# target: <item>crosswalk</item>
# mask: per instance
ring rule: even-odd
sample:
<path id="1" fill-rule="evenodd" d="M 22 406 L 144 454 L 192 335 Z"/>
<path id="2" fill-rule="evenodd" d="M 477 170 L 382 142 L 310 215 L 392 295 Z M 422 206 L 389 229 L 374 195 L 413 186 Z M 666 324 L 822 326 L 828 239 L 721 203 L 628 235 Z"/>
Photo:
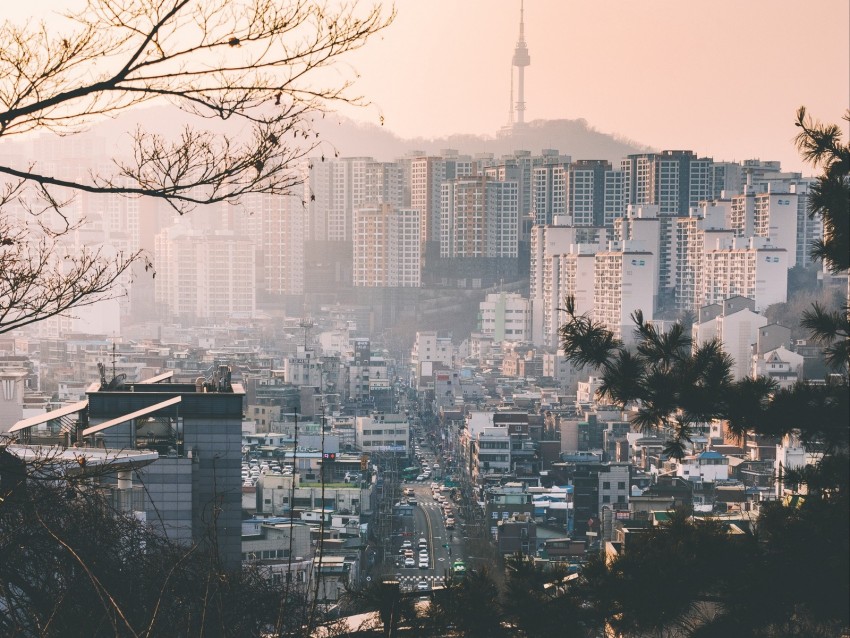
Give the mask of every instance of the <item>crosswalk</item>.
<path id="1" fill-rule="evenodd" d="M 420 581 L 425 580 L 432 586 L 439 585 L 443 585 L 445 582 L 444 577 L 440 576 L 421 576 L 403 575 L 396 578 L 401 585 L 414 585 Z"/>

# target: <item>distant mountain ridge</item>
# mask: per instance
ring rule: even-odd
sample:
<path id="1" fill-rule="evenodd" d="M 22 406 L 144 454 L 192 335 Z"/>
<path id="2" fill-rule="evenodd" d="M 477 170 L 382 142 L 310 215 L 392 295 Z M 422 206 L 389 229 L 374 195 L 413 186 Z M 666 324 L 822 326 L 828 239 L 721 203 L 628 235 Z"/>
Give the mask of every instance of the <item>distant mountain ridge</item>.
<path id="1" fill-rule="evenodd" d="M 444 137 L 403 139 L 387 129 L 373 124 L 362 124 L 336 116 L 326 118 L 317 127 L 321 138 L 332 145 L 340 156 L 370 156 L 381 161 L 390 161 L 404 156 L 413 151 L 418 151 L 437 156 L 443 149 L 453 149 L 463 154 L 492 153 L 497 157 L 519 150 L 526 150 L 536 155 L 543 149 L 554 149 L 574 159 L 604 159 L 618 165 L 619 160 L 629 154 L 652 151 L 650 147 L 622 137 L 594 130 L 585 119 L 534 120 L 521 129 L 516 129 L 505 135 L 483 136 L 463 134 L 456 134 Z"/>
<path id="2" fill-rule="evenodd" d="M 652 151 L 650 147 L 620 136 L 597 131 L 584 119 L 535 120 L 518 129 L 490 136 L 459 134 L 434 138 L 401 138 L 386 127 L 368 123 L 359 123 L 338 114 L 315 117 L 314 128 L 322 145 L 313 154 L 340 157 L 366 156 L 381 161 L 394 161 L 415 151 L 438 156 L 443 150 L 452 149 L 464 154 L 492 153 L 496 158 L 521 149 L 538 155 L 542 149 L 553 149 L 574 159 L 605 159 L 618 166 L 619 160 L 629 154 Z M 109 140 L 114 152 L 129 152 L 130 133 L 139 126 L 169 138 L 177 137 L 189 119 L 177 109 L 162 106 L 136 109 L 122 114 L 115 118 L 98 122 L 81 134 L 55 139 L 55 148 L 62 155 L 62 146 L 89 136 L 101 137 Z M 233 132 L 240 123 L 209 120 L 206 124 L 210 129 Z M 0 142 L 0 151 L 24 147 L 31 138 Z"/>

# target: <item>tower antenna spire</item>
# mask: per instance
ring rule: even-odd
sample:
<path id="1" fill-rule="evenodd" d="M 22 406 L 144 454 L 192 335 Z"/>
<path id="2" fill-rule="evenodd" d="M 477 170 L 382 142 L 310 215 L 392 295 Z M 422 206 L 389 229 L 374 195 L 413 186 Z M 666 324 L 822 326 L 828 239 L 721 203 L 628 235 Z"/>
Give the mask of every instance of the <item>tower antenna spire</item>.
<path id="1" fill-rule="evenodd" d="M 517 100 L 513 110 L 516 112 L 516 126 L 522 126 L 525 124 L 524 71 L 525 67 L 529 66 L 531 61 L 524 35 L 524 0 L 521 0 L 519 34 L 519 38 L 516 44 L 512 62 L 512 66 L 517 68 Z"/>

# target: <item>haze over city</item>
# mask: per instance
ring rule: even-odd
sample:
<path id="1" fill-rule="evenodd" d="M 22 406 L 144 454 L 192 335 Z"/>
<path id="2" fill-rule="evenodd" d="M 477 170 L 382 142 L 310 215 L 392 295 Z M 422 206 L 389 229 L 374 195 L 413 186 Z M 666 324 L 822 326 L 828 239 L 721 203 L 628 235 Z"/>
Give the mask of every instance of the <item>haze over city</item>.
<path id="1" fill-rule="evenodd" d="M 0 636 L 354 638 L 850 638 L 850 142 L 850 4 L 845 0 L 399 0 L 394 4 L 337 0 L 31 0 L 6 7 L 0 35 Z M 79 8 L 75 32 L 58 14 Z"/>
<path id="2" fill-rule="evenodd" d="M 850 9 L 844 0 L 804 0 L 600 2 L 566 0 L 525 0 L 525 32 L 532 64 L 526 69 L 526 120 L 583 119 L 600 132 L 622 136 L 652 148 L 687 148 L 722 161 L 739 161 L 752 158 L 781 161 L 786 170 L 802 170 L 801 161 L 793 146 L 795 109 L 804 104 L 823 121 L 838 122 L 850 102 Z M 384 126 L 403 138 L 430 138 L 458 134 L 493 135 L 508 122 L 511 58 L 518 33 L 519 0 L 397 1 L 395 22 L 330 73 L 344 79 L 359 74 L 354 91 L 373 104 L 365 109 L 342 109 L 349 118 Z M 72 0 L 36 0 L 4 6 L 4 18 L 14 21 L 43 16 L 80 5 Z"/>

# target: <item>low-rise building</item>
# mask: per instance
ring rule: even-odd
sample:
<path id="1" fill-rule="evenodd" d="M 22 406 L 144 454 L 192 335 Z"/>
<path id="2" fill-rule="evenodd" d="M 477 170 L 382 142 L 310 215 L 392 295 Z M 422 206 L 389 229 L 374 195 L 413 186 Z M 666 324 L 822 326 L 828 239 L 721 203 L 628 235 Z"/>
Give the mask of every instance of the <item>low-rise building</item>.
<path id="1" fill-rule="evenodd" d="M 506 520 L 498 520 L 497 525 L 497 531 L 496 540 L 499 553 L 504 556 L 520 553 L 525 556 L 531 556 L 536 552 L 537 544 L 537 525 L 530 515 L 518 515 Z"/>

